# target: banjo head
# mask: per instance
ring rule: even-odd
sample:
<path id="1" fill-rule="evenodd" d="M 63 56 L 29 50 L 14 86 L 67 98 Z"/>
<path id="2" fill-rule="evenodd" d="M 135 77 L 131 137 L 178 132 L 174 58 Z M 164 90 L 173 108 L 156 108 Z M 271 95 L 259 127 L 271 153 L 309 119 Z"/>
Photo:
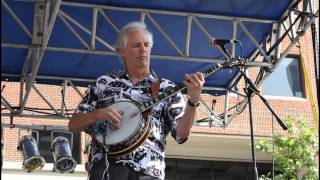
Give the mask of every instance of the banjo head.
<path id="1" fill-rule="evenodd" d="M 118 102 L 113 104 L 107 107 L 114 109 L 118 111 L 122 114 L 121 118 L 120 127 L 121 128 L 117 129 L 110 123 L 99 122 L 105 124 L 105 129 L 104 127 L 105 132 L 102 134 L 96 134 L 96 138 L 98 142 L 107 146 L 114 145 L 120 143 L 122 143 L 127 140 L 134 136 L 141 128 L 141 124 L 143 119 L 140 110 L 136 105 L 131 102 L 124 101 L 126 102 Z"/>

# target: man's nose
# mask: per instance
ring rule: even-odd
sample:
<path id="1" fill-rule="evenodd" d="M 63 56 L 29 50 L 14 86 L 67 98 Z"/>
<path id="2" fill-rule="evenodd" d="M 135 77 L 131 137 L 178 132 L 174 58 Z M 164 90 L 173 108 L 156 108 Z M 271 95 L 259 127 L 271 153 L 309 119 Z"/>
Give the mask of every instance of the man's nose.
<path id="1" fill-rule="evenodd" d="M 147 49 L 147 45 L 146 47 L 143 43 L 140 47 L 141 52 L 142 51 L 146 51 Z"/>

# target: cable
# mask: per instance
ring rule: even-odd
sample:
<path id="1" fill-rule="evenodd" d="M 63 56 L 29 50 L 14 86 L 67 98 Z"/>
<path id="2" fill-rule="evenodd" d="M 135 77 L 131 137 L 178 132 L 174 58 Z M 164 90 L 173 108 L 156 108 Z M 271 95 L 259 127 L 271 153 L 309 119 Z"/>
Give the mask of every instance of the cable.
<path id="1" fill-rule="evenodd" d="M 106 167 L 101 178 L 101 180 L 105 180 L 106 177 L 106 180 L 109 180 L 109 171 L 108 173 L 109 166 L 109 162 L 107 158 L 107 150 L 105 153 L 105 163 Z"/>
<path id="2" fill-rule="evenodd" d="M 243 48 L 242 44 L 240 40 L 239 41 L 238 39 L 236 44 L 239 44 L 240 48 L 240 58 L 243 57 Z"/>
<path id="3" fill-rule="evenodd" d="M 272 176 L 273 178 L 271 179 L 274 179 L 275 174 L 274 170 L 275 172 L 275 157 L 274 159 L 275 151 L 275 145 L 274 136 L 275 138 L 274 131 L 274 118 L 273 118 L 274 116 L 272 115 Z"/>
<path id="4" fill-rule="evenodd" d="M 305 81 L 306 85 L 306 88 L 307 96 L 311 105 L 311 108 L 314 118 L 317 130 L 319 130 L 319 120 L 317 110 L 317 108 L 313 97 L 312 90 L 308 74 L 306 68 L 306 66 L 304 60 L 303 54 L 301 50 L 301 46 L 300 42 L 298 42 L 299 47 L 300 59 L 302 68 Z"/>

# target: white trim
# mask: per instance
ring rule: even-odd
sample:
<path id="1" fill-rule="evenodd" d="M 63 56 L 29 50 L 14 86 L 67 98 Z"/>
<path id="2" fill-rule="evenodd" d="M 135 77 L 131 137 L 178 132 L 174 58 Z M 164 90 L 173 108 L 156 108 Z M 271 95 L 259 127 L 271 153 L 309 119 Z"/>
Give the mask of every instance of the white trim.
<path id="1" fill-rule="evenodd" d="M 3 162 L 3 165 L 1 175 L 1 179 L 24 180 L 58 180 L 56 179 L 63 180 L 86 180 L 87 178 L 87 173 L 85 169 L 84 165 L 82 165 L 78 164 L 73 173 L 66 173 L 52 172 L 53 167 L 53 163 L 46 163 L 42 169 L 29 173 L 22 169 L 22 162 Z"/>
<path id="2" fill-rule="evenodd" d="M 192 159 L 202 160 L 223 161 L 247 162 L 251 162 L 252 158 L 250 140 L 250 136 L 221 135 L 214 134 L 192 133 L 189 137 L 187 142 L 183 144 L 178 144 L 174 142 L 171 137 L 167 139 L 166 157 L 169 158 Z M 271 162 L 271 157 L 265 153 L 256 151 L 256 158 L 257 162 Z M 259 140 L 265 139 L 266 140 L 271 140 L 271 137 L 255 137 L 255 143 L 257 144 Z"/>
<path id="3" fill-rule="evenodd" d="M 297 97 L 285 96 L 281 96 L 267 95 L 263 95 L 266 99 L 277 100 L 293 101 L 296 101 L 307 102 L 307 99 L 305 98 Z"/>
<path id="4" fill-rule="evenodd" d="M 22 162 L 3 162 L 3 164 L 2 169 L 13 170 L 23 169 L 22 168 Z M 40 170 L 43 171 L 52 171 L 53 167 L 53 163 L 45 163 L 44 167 Z M 75 167 L 75 172 L 81 173 L 82 172 L 86 172 L 85 170 L 85 166 L 81 164 L 77 164 L 76 169 Z"/>

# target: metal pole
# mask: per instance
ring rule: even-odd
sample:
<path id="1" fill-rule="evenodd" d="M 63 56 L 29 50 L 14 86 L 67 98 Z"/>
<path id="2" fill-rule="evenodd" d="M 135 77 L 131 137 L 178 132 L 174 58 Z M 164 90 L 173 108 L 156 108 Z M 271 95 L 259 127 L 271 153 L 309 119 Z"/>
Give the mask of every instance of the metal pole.
<path id="1" fill-rule="evenodd" d="M 258 173 L 256 163 L 255 146 L 254 142 L 254 138 L 253 121 L 252 104 L 252 93 L 248 92 L 247 91 L 248 95 L 249 111 L 250 127 L 251 146 L 252 154 L 252 162 L 254 178 L 256 180 L 258 180 Z M 253 91 L 251 90 L 246 90 L 249 91 Z"/>

